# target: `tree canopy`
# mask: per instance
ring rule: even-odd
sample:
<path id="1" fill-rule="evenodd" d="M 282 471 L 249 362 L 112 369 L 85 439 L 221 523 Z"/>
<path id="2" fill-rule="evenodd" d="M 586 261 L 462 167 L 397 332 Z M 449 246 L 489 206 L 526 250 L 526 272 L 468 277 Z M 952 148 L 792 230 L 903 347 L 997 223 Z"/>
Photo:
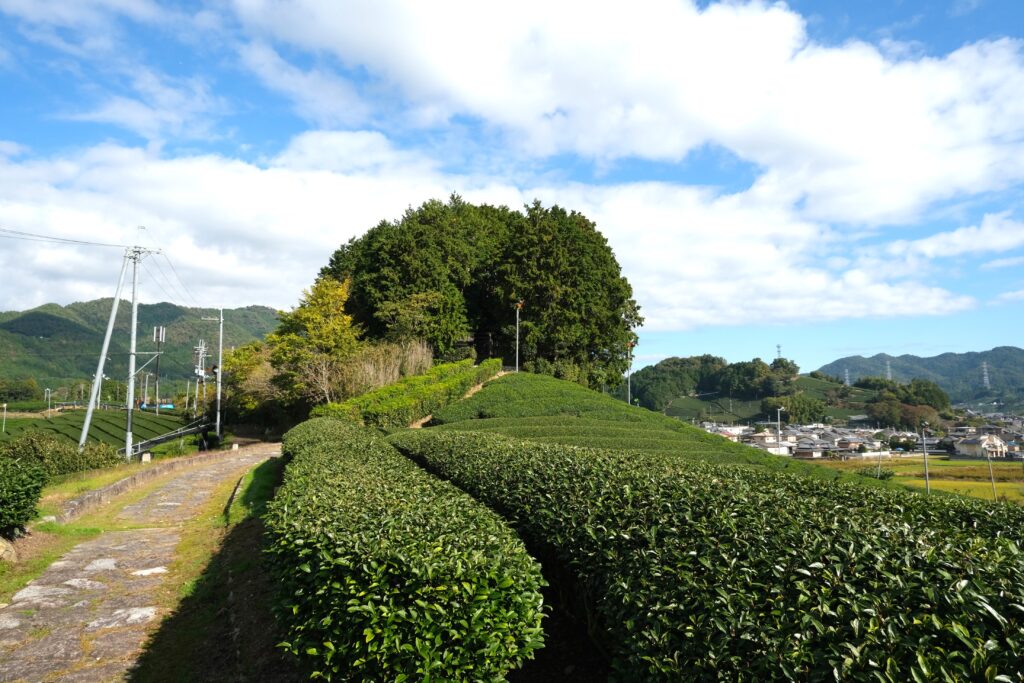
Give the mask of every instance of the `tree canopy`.
<path id="1" fill-rule="evenodd" d="M 683 358 L 675 357 L 666 359 L 653 366 L 645 367 L 633 374 L 632 381 L 633 394 L 639 399 L 641 405 L 653 410 L 663 411 L 675 397 L 712 394 L 750 400 L 791 394 L 799 369 L 796 363 L 787 359 L 776 359 L 769 365 L 759 358 L 730 364 L 725 359 L 710 355 Z"/>
<path id="2" fill-rule="evenodd" d="M 575 378 L 592 385 L 618 384 L 628 365 L 629 344 L 636 339 L 633 329 L 643 323 L 631 289 L 605 239 L 583 214 L 535 202 L 519 212 L 503 207 L 470 204 L 454 194 L 446 203 L 434 199 L 406 212 L 399 221 L 383 222 L 336 250 L 320 276 L 352 282 L 345 310 L 370 338 L 398 341 L 414 338 L 425 339 L 440 357 L 450 356 L 469 346 L 481 357 L 503 357 L 511 365 L 515 354 L 515 305 L 521 301 L 520 358 L 524 368 Z"/>

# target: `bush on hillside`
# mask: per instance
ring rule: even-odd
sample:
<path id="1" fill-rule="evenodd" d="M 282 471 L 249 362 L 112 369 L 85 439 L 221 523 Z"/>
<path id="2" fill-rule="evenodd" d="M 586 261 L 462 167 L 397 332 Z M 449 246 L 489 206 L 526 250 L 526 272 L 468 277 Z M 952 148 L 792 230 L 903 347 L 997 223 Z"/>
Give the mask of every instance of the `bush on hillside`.
<path id="1" fill-rule="evenodd" d="M 288 633 L 287 649 L 304 660 L 317 676 L 325 679 L 391 681 L 497 681 L 528 658 L 542 643 L 541 572 L 512 530 L 497 515 L 455 487 L 424 472 L 370 430 L 338 420 L 316 419 L 299 425 L 285 435 L 282 452 L 292 459 L 266 517 L 273 575 L 280 590 L 279 616 Z"/>
<path id="2" fill-rule="evenodd" d="M 47 478 L 45 470 L 33 460 L 9 458 L 0 458 L 0 535 L 6 535 L 23 526 L 34 517 L 41 492 Z"/>
<path id="3" fill-rule="evenodd" d="M 432 414 L 463 397 L 471 387 L 492 377 L 501 370 L 501 359 L 489 359 L 475 367 L 471 358 L 457 363 L 438 365 L 422 375 L 411 376 L 397 382 L 341 403 L 335 403 L 319 406 L 311 412 L 311 417 L 333 417 L 345 419 L 384 429 L 392 429 L 405 427 L 417 420 Z"/>
<path id="4" fill-rule="evenodd" d="M 0 459 L 11 458 L 36 462 L 51 477 L 87 470 L 114 466 L 124 462 L 123 456 L 118 455 L 114 447 L 104 443 L 90 443 L 80 452 L 76 443 L 41 431 L 32 430 L 23 433 L 10 441 L 0 444 Z"/>
<path id="5" fill-rule="evenodd" d="M 706 465 L 648 453 L 619 453 L 521 441 L 485 434 L 420 429 L 396 434 L 389 440 L 420 463 L 505 515 L 543 562 L 568 578 L 593 632 L 601 634 L 622 679 L 652 681 L 707 680 L 757 681 L 768 680 L 1022 680 L 1024 676 L 1024 555 L 1019 547 L 1024 509 L 959 498 L 936 497 L 832 483 L 744 467 Z"/>

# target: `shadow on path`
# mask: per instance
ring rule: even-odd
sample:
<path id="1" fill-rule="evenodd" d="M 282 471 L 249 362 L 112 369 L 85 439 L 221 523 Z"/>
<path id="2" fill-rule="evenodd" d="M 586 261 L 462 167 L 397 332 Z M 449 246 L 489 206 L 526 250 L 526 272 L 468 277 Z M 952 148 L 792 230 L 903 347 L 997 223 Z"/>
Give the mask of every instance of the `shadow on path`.
<path id="1" fill-rule="evenodd" d="M 283 639 L 270 608 L 273 597 L 273 589 L 263 565 L 263 525 L 260 519 L 262 500 L 254 503 L 243 495 L 242 502 L 252 508 L 251 515 L 232 528 L 191 592 L 152 636 L 126 680 L 142 683 L 170 681 L 191 682 L 218 681 L 287 682 L 308 680 L 290 657 L 275 645 Z M 281 464 L 277 458 L 262 464 L 258 468 L 280 468 Z"/>

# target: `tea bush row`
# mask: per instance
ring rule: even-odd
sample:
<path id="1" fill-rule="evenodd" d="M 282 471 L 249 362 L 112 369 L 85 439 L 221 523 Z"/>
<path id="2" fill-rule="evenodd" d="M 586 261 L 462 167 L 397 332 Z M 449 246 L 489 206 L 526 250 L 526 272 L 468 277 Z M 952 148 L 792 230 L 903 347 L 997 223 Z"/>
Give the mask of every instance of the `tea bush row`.
<path id="1" fill-rule="evenodd" d="M 527 553 L 521 541 L 500 517 L 450 484 L 425 472 L 386 443 L 380 435 L 348 421 L 315 418 L 287 432 L 282 448 L 291 461 L 266 517 L 272 573 L 281 591 L 280 618 L 288 630 L 286 648 L 303 659 L 319 678 L 357 681 L 494 681 L 522 663 L 543 642 L 540 566 Z"/>
<path id="2" fill-rule="evenodd" d="M 80 452 L 76 442 L 39 430 L 28 430 L 9 441 L 0 443 L 0 459 L 18 459 L 37 463 L 46 473 L 48 478 L 80 471 L 114 466 L 124 462 L 124 458 L 117 454 L 114 447 L 105 443 L 90 443 Z"/>
<path id="3" fill-rule="evenodd" d="M 1019 547 L 1024 509 L 953 497 L 933 497 L 797 477 L 758 468 L 708 465 L 650 453 L 616 453 L 559 445 L 532 443 L 489 434 L 423 430 L 396 434 L 389 439 L 408 455 L 505 515 L 546 566 L 550 562 L 571 577 L 577 600 L 613 656 L 613 666 L 623 680 L 665 681 L 986 680 L 1015 681 L 1024 679 L 1024 556 Z"/>
<path id="4" fill-rule="evenodd" d="M 470 388 L 492 377 L 501 370 L 501 359 L 489 359 L 475 367 L 471 358 L 455 363 L 439 365 L 422 375 L 409 376 L 397 382 L 338 404 L 329 404 L 315 408 L 311 417 L 343 417 L 383 429 L 392 429 L 404 427 L 419 419 L 427 416 L 462 398 Z"/>
<path id="5" fill-rule="evenodd" d="M 24 525 L 36 515 L 36 507 L 47 478 L 46 471 L 37 463 L 29 459 L 11 458 L 0 458 L 0 535 L 5 536 Z"/>

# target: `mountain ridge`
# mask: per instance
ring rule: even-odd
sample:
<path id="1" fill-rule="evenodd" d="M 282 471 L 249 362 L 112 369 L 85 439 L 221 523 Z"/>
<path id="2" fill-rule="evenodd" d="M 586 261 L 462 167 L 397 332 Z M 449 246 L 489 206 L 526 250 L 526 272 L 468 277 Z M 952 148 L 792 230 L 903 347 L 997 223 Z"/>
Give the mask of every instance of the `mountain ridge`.
<path id="1" fill-rule="evenodd" d="M 63 305 L 48 303 L 23 311 L 0 311 L 0 379 L 36 378 L 39 382 L 74 381 L 91 378 L 95 370 L 111 308 L 112 297 Z M 164 354 L 161 359 L 161 376 L 170 380 L 192 377 L 192 349 L 201 337 L 214 355 L 208 365 L 215 363 L 218 332 L 217 323 L 201 320 L 205 317 L 217 317 L 218 309 L 182 307 L 165 301 L 152 304 L 140 304 L 138 312 L 137 347 L 140 352 L 153 351 L 152 332 L 154 326 L 162 325 L 167 328 Z M 278 312 L 268 307 L 256 305 L 224 310 L 224 350 L 264 337 L 277 326 Z M 131 303 L 123 300 L 119 305 L 105 372 L 109 377 L 119 378 L 127 374 L 127 360 L 131 322 Z M 138 364 L 144 363 L 147 357 L 141 356 Z"/>
<path id="2" fill-rule="evenodd" d="M 979 400 L 994 399 L 1017 404 L 1024 402 L 1024 349 L 1012 346 L 1000 346 L 986 351 L 976 351 L 960 353 L 948 352 L 929 357 L 924 357 L 907 354 L 897 356 L 881 353 L 868 357 L 858 355 L 841 358 L 822 366 L 819 371 L 842 378 L 849 369 L 851 382 L 863 376 L 886 376 L 887 360 L 891 367 L 893 379 L 905 382 L 917 377 L 935 382 L 947 392 L 954 403 L 966 403 Z M 983 363 L 987 363 L 990 388 L 985 388 L 983 378 Z"/>

